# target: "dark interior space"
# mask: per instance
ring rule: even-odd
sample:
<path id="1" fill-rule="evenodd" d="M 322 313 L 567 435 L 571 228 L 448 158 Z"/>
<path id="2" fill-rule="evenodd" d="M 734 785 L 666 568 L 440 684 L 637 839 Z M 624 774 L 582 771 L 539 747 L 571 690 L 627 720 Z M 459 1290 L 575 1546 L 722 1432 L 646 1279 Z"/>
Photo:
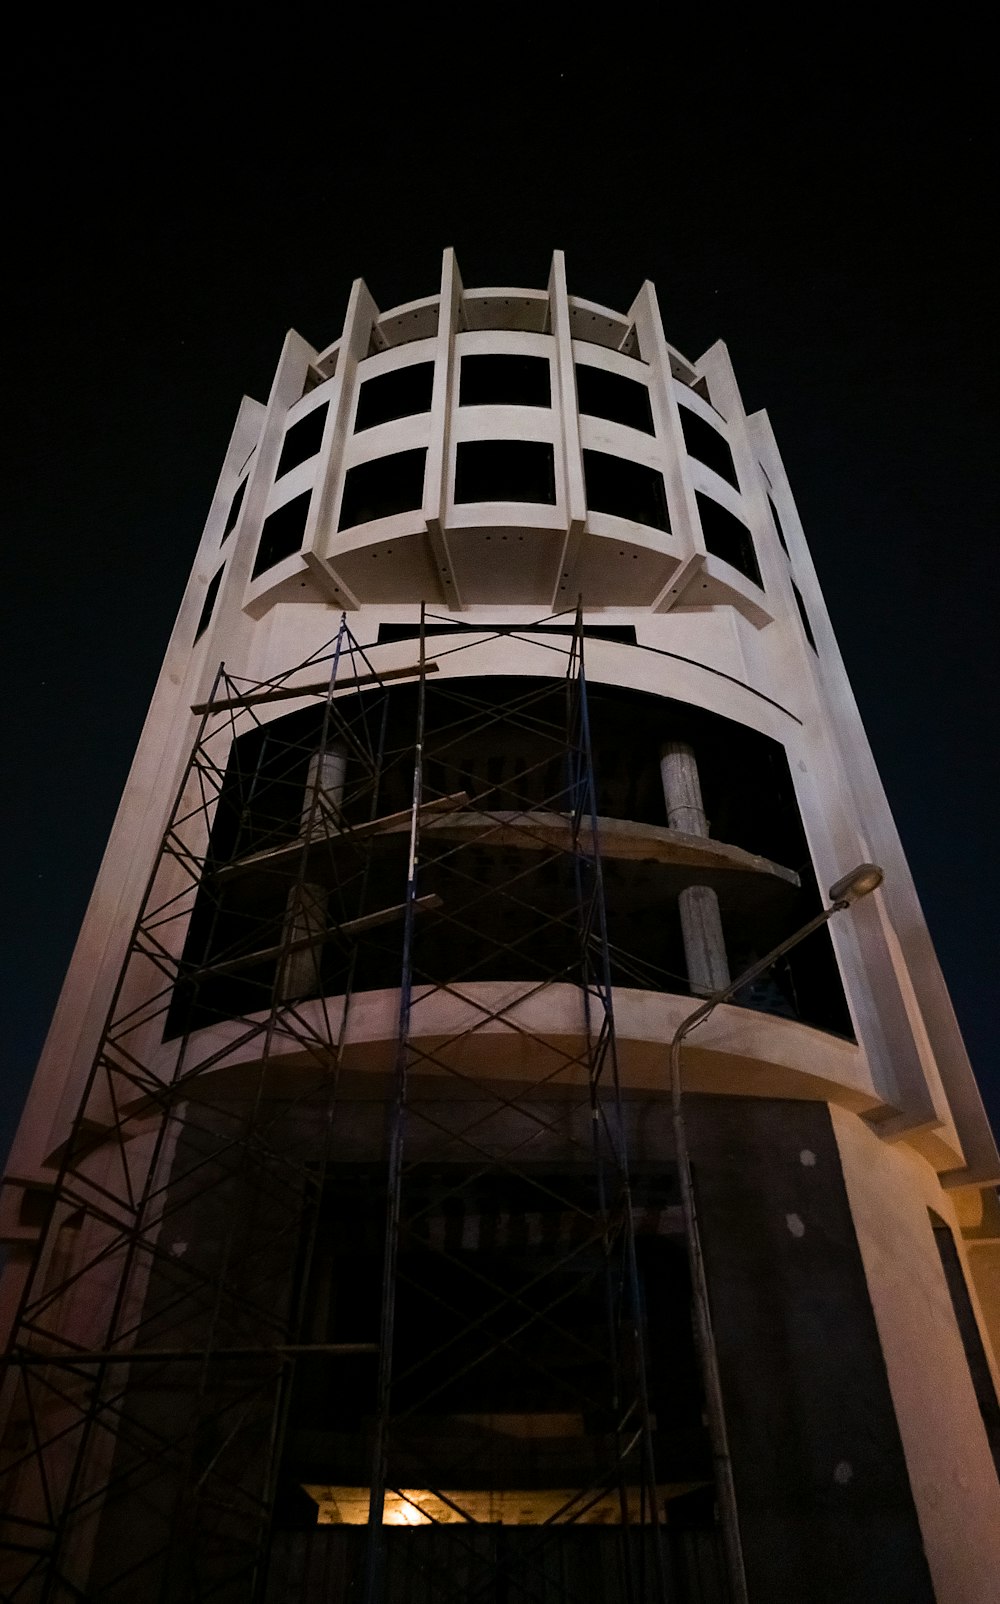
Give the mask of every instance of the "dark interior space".
<path id="1" fill-rule="evenodd" d="M 721 432 L 688 407 L 680 405 L 679 412 L 686 448 L 689 454 L 714 471 L 738 490 L 739 482 L 729 443 Z"/>
<path id="2" fill-rule="evenodd" d="M 510 353 L 466 354 L 461 360 L 459 402 L 461 406 L 492 404 L 520 405 L 547 408 L 551 405 L 550 362 L 544 357 Z"/>
<path id="3" fill-rule="evenodd" d="M 553 446 L 545 442 L 504 439 L 461 442 L 457 446 L 455 480 L 455 501 L 460 504 L 495 501 L 530 502 L 555 505 L 556 495 Z"/>
<path id="4" fill-rule="evenodd" d="M 267 516 L 263 524 L 252 571 L 253 579 L 300 550 L 304 536 L 308 513 L 311 491 L 306 490 L 285 503 Z"/>
<path id="5" fill-rule="evenodd" d="M 276 480 L 317 454 L 320 450 L 328 409 L 327 403 L 322 403 L 292 424 L 285 434 L 275 475 Z"/>
<path id="6" fill-rule="evenodd" d="M 396 1284 L 391 1485 L 464 1489 L 471 1495 L 521 1489 L 531 1525 L 534 1494 L 601 1481 L 620 1407 L 621 1365 L 635 1367 L 624 1326 L 615 1347 L 607 1324 L 622 1272 L 621 1215 L 611 1206 L 611 1239 L 605 1238 L 597 1173 L 514 1163 L 478 1171 L 467 1165 L 415 1163 L 406 1167 L 401 1192 L 401 1235 Z M 692 1524 L 696 1499 L 711 1483 L 711 1460 L 690 1317 L 690 1289 L 683 1237 L 664 1233 L 662 1223 L 677 1206 L 676 1177 L 663 1165 L 631 1176 L 648 1395 L 652 1415 L 656 1482 L 678 1499 L 678 1524 Z M 386 1170 L 379 1164 L 335 1165 L 323 1187 L 308 1260 L 300 1269 L 303 1341 L 319 1344 L 373 1341 L 381 1310 Z M 295 1528 L 315 1523 L 317 1505 L 301 1499 L 302 1486 L 367 1486 L 376 1402 L 376 1358 L 364 1355 L 331 1363 L 319 1357 L 298 1361 L 289 1405 L 277 1524 Z"/>
<path id="7" fill-rule="evenodd" d="M 711 497 L 696 490 L 696 499 L 707 551 L 736 569 L 762 589 L 762 581 L 750 530 L 738 517 Z"/>
<path id="8" fill-rule="evenodd" d="M 930 1220 L 958 1329 L 994 1464 L 1000 1477 L 1000 1405 L 958 1249 L 951 1228 L 931 1210 Z"/>
<path id="9" fill-rule="evenodd" d="M 221 566 L 210 581 L 205 593 L 205 597 L 194 637 L 195 643 L 201 637 L 211 620 L 222 578 L 223 570 Z"/>
<path id="10" fill-rule="evenodd" d="M 663 478 L 658 470 L 641 463 L 600 451 L 583 449 L 583 458 L 588 508 L 669 533 L 670 527 Z"/>
<path id="11" fill-rule="evenodd" d="M 499 679 L 428 684 L 423 780 L 425 802 L 466 794 L 461 816 L 442 817 L 422 830 L 419 893 L 442 899 L 415 922 L 415 979 L 429 981 L 578 979 L 581 956 L 575 856 L 566 839 L 532 836 L 531 816 L 567 814 L 574 804 L 566 738 L 566 686 L 557 680 Z M 795 872 L 801 885 L 774 876 L 603 856 L 611 973 L 616 984 L 684 993 L 688 989 L 676 897 L 687 883 L 710 883 L 717 889 L 732 973 L 738 973 L 815 913 L 821 905 L 783 751 L 777 743 L 715 714 L 629 690 L 601 685 L 589 697 L 598 816 L 664 828 L 667 822 L 658 762 L 663 742 L 683 738 L 696 754 L 711 836 Z M 321 707 L 279 717 L 235 742 L 210 838 L 208 873 L 196 898 L 167 1034 L 269 1006 L 301 855 L 293 851 L 275 864 L 245 864 L 245 859 L 299 839 L 310 759 L 320 739 Z M 322 944 L 321 983 L 327 995 L 344 991 L 354 943 L 338 927 L 404 901 L 416 714 L 416 687 L 402 686 L 357 698 L 340 731 L 349 749 L 340 819 L 347 829 L 323 830 L 310 847 L 305 879 L 324 888 L 329 933 Z M 822 930 L 738 999 L 743 1004 L 849 1036 L 850 1022 L 829 936 Z M 402 923 L 396 919 L 358 938 L 352 984 L 360 990 L 397 986 L 400 975 Z M 349 722 L 372 718 L 377 698 L 385 721 L 380 760 L 373 766 Z M 400 814 L 397 825 L 377 836 L 355 833 L 366 821 Z"/>
<path id="12" fill-rule="evenodd" d="M 236 525 L 241 511 L 249 476 L 247 473 L 240 481 L 232 497 L 222 537 L 222 544 L 228 539 Z"/>
<path id="13" fill-rule="evenodd" d="M 343 529 L 392 515 L 419 509 L 422 504 L 426 451 L 421 447 L 376 458 L 371 461 L 357 464 L 347 470 L 342 495 L 338 528 Z"/>
<path id="14" fill-rule="evenodd" d="M 433 362 L 420 362 L 390 372 L 365 377 L 362 368 L 355 415 L 354 429 L 357 434 L 369 428 L 405 417 L 430 411 L 433 386 L 434 366 Z"/>
<path id="15" fill-rule="evenodd" d="M 650 435 L 655 433 L 648 388 L 646 384 L 632 378 L 584 363 L 576 363 L 575 370 L 579 409 L 581 413 L 615 422 Z"/>

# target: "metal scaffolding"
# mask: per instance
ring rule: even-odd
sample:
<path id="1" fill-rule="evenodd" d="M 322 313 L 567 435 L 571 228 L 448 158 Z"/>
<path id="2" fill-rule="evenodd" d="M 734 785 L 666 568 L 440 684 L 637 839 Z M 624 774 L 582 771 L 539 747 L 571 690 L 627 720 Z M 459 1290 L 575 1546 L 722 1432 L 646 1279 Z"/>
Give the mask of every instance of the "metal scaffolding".
<path id="1" fill-rule="evenodd" d="M 619 1078 L 581 616 L 559 647 L 558 676 L 505 682 L 437 674 L 422 615 L 413 664 L 380 672 L 344 621 L 331 644 L 275 681 L 250 681 L 218 671 L 143 900 L 96 1057 L 52 1182 L 50 1211 L 25 1288 L 10 1349 L 2 1472 L 4 1595 L 18 1601 L 378 1601 L 458 1600 L 662 1604 L 682 1598 L 661 1538 L 665 1494 L 647 1385 L 646 1320 L 626 1111 Z M 392 1055 L 361 1046 L 360 1002 L 398 1009 Z M 449 652 L 483 641 L 472 629 Z"/>

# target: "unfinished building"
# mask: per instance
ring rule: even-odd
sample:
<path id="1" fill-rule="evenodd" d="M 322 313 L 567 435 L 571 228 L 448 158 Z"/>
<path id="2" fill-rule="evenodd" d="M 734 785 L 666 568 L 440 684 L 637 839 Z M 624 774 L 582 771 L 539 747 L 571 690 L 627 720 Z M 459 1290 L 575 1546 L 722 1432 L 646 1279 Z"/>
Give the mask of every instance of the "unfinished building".
<path id="1" fill-rule="evenodd" d="M 996 1394 L 1000 1164 L 844 670 L 766 414 L 747 416 L 723 345 L 690 362 L 667 344 L 651 284 L 625 314 L 570 296 L 558 252 L 547 288 L 466 290 L 447 251 L 439 292 L 383 314 L 359 280 L 339 339 L 322 351 L 289 333 L 267 402 L 243 401 L 112 837 L 16 1141 L 0 1203 L 7 1246 L 0 1575 L 11 1600 L 255 1604 L 742 1604 L 987 1604 L 1000 1566 L 1000 1414 Z"/>

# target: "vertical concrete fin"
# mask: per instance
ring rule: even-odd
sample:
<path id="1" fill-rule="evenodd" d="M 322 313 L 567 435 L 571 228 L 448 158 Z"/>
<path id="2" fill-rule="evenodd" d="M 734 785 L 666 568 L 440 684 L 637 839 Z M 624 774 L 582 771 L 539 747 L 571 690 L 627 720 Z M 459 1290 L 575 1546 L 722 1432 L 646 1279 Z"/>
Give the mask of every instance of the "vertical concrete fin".
<path id="1" fill-rule="evenodd" d="M 379 310 L 362 279 L 357 279 L 352 286 L 339 349 L 336 371 L 332 380 L 328 412 L 317 468 L 315 484 L 303 546 L 304 557 L 313 575 L 334 605 L 356 609 L 359 600 L 336 568 L 336 518 L 342 487 L 342 475 L 333 468 L 342 461 L 352 411 L 358 365 L 367 355 Z"/>
<path id="2" fill-rule="evenodd" d="M 640 357 L 648 364 L 650 400 L 658 438 L 662 446 L 665 463 L 664 478 L 669 520 L 680 562 L 652 604 L 652 611 L 661 613 L 669 611 L 697 574 L 705 558 L 705 548 L 683 441 L 677 401 L 673 392 L 669 349 L 665 338 L 654 284 L 646 280 L 628 311 L 635 328 Z"/>
<path id="3" fill-rule="evenodd" d="M 433 386 L 423 508 L 434 564 L 445 603 L 450 609 L 461 610 L 463 604 L 449 545 L 446 523 L 451 447 L 451 424 L 454 402 L 454 387 L 457 368 L 455 345 L 464 291 L 454 251 L 449 247 L 443 254 Z"/>
<path id="4" fill-rule="evenodd" d="M 586 519 L 586 499 L 566 272 L 564 252 L 556 250 L 553 254 L 548 285 L 550 327 L 554 339 L 556 388 L 554 406 L 557 437 L 561 444 L 562 475 L 566 499 L 566 530 L 551 603 L 554 612 L 573 604 L 576 594 L 576 575 Z"/>

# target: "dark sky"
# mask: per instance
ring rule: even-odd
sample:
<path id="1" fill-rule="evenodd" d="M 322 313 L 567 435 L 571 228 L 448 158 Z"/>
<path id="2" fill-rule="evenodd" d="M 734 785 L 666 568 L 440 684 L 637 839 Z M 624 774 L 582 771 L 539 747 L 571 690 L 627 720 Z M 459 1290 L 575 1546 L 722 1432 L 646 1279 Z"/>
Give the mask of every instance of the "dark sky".
<path id="1" fill-rule="evenodd" d="M 879 39 L 851 13 L 853 29 L 794 48 L 719 11 L 705 36 L 647 35 L 627 13 L 610 12 L 584 45 L 551 41 L 585 37 L 584 13 L 490 12 L 382 13 L 369 38 L 233 12 L 210 38 L 187 22 L 131 35 L 94 15 L 60 38 L 30 37 L 14 58 L 7 98 L 17 136 L 6 152 L 7 378 L 4 680 L 10 717 L 5 746 L 7 994 L 0 1151 L 5 1150 L 73 945 L 242 393 L 264 399 L 287 326 L 321 346 L 338 335 L 351 279 L 363 275 L 381 307 L 437 290 L 441 247 L 455 245 L 465 283 L 545 286 L 552 247 L 567 251 L 571 292 L 626 309 L 643 277 L 655 280 L 670 341 L 693 358 L 720 336 L 728 342 L 747 408 L 770 411 L 840 642 L 994 1126 L 1000 1128 L 1000 1063 L 996 1011 L 997 616 L 996 149 L 993 88 L 974 41 Z M 811 20 L 833 30 L 832 11 Z"/>

